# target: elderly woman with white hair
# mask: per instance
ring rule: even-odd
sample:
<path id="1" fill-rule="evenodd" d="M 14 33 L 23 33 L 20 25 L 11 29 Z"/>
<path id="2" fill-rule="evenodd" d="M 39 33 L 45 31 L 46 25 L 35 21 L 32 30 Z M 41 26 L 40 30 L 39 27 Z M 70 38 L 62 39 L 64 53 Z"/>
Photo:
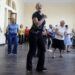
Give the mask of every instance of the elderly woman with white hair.
<path id="1" fill-rule="evenodd" d="M 69 26 L 67 25 L 65 25 L 65 36 L 64 43 L 68 54 L 70 51 L 70 47 L 72 46 L 71 35 L 70 31 L 69 30 Z"/>
<path id="2" fill-rule="evenodd" d="M 48 69 L 44 68 L 45 56 L 45 46 L 42 33 L 43 29 L 44 26 L 46 22 L 45 23 L 45 19 L 48 17 L 42 13 L 42 5 L 39 3 L 36 4 L 36 9 L 37 11 L 33 13 L 32 18 L 33 24 L 30 30 L 29 35 L 29 51 L 27 57 L 27 64 L 26 68 L 28 72 L 32 72 L 32 59 L 35 53 L 36 48 L 38 47 L 39 57 L 38 55 L 39 60 L 38 58 L 38 62 L 37 66 L 36 71 L 40 72 L 45 71 Z"/>
<path id="3" fill-rule="evenodd" d="M 59 49 L 60 53 L 60 58 L 62 58 L 63 57 L 62 52 L 65 48 L 64 41 L 65 29 L 65 21 L 63 20 L 61 21 L 60 22 L 60 27 L 59 25 L 56 29 L 56 33 L 55 38 L 53 41 L 52 48 L 53 46 L 53 54 L 52 58 L 55 58 L 55 52 L 57 48 Z"/>

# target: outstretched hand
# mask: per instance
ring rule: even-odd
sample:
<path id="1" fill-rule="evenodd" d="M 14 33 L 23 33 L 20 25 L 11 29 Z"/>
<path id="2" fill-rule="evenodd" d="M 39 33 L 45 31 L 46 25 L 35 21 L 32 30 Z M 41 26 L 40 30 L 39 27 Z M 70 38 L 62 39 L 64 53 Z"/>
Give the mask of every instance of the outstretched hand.
<path id="1" fill-rule="evenodd" d="M 47 16 L 45 14 L 43 18 L 45 18 L 46 20 Z"/>

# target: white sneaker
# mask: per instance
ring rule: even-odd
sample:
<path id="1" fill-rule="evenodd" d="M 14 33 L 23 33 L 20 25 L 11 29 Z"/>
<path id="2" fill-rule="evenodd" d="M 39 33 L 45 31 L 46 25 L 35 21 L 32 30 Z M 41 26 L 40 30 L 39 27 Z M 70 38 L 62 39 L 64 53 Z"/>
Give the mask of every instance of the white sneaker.
<path id="1" fill-rule="evenodd" d="M 52 50 L 48 49 L 47 51 L 52 53 Z"/>

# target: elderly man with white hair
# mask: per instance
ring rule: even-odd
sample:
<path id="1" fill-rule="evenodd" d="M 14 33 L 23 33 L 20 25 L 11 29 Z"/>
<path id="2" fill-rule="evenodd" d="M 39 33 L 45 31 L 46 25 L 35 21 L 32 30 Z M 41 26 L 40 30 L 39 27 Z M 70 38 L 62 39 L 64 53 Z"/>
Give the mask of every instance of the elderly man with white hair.
<path id="1" fill-rule="evenodd" d="M 52 58 L 55 58 L 55 52 L 57 48 L 59 49 L 60 53 L 60 58 L 62 58 L 63 57 L 62 52 L 65 48 L 64 41 L 65 28 L 65 21 L 63 20 L 61 21 L 60 22 L 60 27 L 59 25 L 56 29 L 56 33 L 55 38 L 53 41 L 52 48 L 53 46 L 53 54 Z"/>

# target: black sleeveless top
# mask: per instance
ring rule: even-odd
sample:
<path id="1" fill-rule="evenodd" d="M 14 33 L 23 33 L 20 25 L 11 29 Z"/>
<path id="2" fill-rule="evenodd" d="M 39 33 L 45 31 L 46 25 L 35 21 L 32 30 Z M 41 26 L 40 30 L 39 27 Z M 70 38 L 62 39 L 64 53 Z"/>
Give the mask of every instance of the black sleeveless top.
<path id="1" fill-rule="evenodd" d="M 33 21 L 33 23 L 30 31 L 33 33 L 37 33 L 35 34 L 40 33 L 42 33 L 44 25 L 45 25 L 46 21 L 44 21 L 38 28 L 34 23 Z M 34 14 L 33 12 L 32 19 L 35 18 L 37 18 L 39 22 L 44 16 L 44 14 L 41 15 L 37 12 L 35 12 Z"/>

